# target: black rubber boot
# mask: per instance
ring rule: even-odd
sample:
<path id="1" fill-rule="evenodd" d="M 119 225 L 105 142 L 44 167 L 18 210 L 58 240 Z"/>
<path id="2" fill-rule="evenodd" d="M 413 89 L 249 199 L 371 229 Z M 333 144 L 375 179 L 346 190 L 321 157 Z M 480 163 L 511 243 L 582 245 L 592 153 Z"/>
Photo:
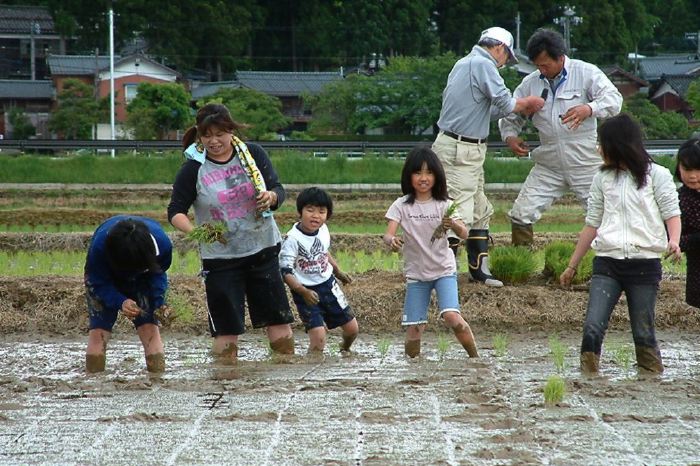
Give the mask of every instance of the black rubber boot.
<path id="1" fill-rule="evenodd" d="M 449 246 L 453 253 L 456 259 L 458 256 L 459 251 L 459 247 L 462 243 L 462 242 L 459 238 L 453 237 L 448 237 L 448 240 Z"/>
<path id="2" fill-rule="evenodd" d="M 503 282 L 494 278 L 491 273 L 488 267 L 488 245 L 489 239 L 488 230 L 484 229 L 471 229 L 466 242 L 469 269 L 472 280 L 483 283 L 488 286 L 497 287 L 503 287 Z"/>

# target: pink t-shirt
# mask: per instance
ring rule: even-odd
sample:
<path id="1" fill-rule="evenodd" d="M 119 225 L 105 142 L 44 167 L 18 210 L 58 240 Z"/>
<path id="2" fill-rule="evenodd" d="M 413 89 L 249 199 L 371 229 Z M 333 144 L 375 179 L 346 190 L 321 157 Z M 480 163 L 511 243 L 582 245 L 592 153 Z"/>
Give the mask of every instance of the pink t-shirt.
<path id="1" fill-rule="evenodd" d="M 404 196 L 394 201 L 385 215 L 387 219 L 397 221 L 403 231 L 403 237 L 404 273 L 407 279 L 430 281 L 452 274 L 456 272 L 456 265 L 454 255 L 449 247 L 446 235 L 430 243 L 433 232 L 440 223 L 445 212 L 452 201 L 437 201 L 433 199 L 421 202 L 417 201 L 411 204 L 405 202 L 408 196 Z M 461 219 L 455 211 L 451 218 Z"/>

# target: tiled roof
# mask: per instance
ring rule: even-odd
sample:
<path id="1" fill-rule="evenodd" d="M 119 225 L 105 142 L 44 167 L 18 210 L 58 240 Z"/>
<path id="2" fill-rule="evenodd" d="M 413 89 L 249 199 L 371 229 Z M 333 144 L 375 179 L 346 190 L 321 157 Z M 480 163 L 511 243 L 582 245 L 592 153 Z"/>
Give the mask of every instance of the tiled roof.
<path id="1" fill-rule="evenodd" d="M 51 76 L 52 75 L 66 76 L 93 75 L 98 71 L 109 66 L 109 56 L 81 55 L 49 55 L 47 59 Z M 120 56 L 115 56 L 115 62 L 121 58 Z"/>
<path id="2" fill-rule="evenodd" d="M 32 25 L 36 23 L 34 33 L 45 35 L 49 34 L 56 35 L 53 19 L 47 7 L 39 6 L 18 6 L 0 5 L 0 33 L 11 34 L 30 34 Z"/>
<path id="3" fill-rule="evenodd" d="M 639 58 L 640 75 L 648 81 L 655 81 L 661 78 L 662 75 L 678 75 L 687 74 L 696 70 L 700 70 L 700 58 L 696 55 L 682 54 L 684 55 L 666 55 L 654 57 Z"/>
<path id="4" fill-rule="evenodd" d="M 239 71 L 235 73 L 241 86 L 259 91 L 266 94 L 280 97 L 285 96 L 299 96 L 304 93 L 317 94 L 327 84 L 343 78 L 339 72 L 274 72 L 252 71 Z"/>
<path id="5" fill-rule="evenodd" d="M 52 82 L 48 80 L 0 80 L 0 99 L 51 99 L 53 96 L 53 91 Z"/>
<path id="6" fill-rule="evenodd" d="M 680 97 L 684 99 L 686 98 L 689 85 L 695 80 L 699 79 L 700 76 L 696 75 L 684 74 L 682 75 L 663 75 L 661 79 L 664 81 L 676 91 Z"/>
<path id="7" fill-rule="evenodd" d="M 216 93 L 219 89 L 224 88 L 231 88 L 236 89 L 241 87 L 240 83 L 236 81 L 220 81 L 216 82 L 208 82 L 199 84 L 198 86 L 193 88 L 191 92 L 192 100 L 198 100 Z"/>

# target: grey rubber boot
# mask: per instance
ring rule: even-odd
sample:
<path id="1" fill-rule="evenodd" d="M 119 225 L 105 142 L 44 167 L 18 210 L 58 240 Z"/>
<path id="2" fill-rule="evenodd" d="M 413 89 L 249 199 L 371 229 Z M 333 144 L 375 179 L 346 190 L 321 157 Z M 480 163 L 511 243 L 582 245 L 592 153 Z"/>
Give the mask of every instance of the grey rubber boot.
<path id="1" fill-rule="evenodd" d="M 472 280 L 483 283 L 488 286 L 497 287 L 503 287 L 503 282 L 493 277 L 488 267 L 488 245 L 489 239 L 488 230 L 484 229 L 471 229 L 466 242 L 468 257 L 468 264 L 471 277 Z"/>

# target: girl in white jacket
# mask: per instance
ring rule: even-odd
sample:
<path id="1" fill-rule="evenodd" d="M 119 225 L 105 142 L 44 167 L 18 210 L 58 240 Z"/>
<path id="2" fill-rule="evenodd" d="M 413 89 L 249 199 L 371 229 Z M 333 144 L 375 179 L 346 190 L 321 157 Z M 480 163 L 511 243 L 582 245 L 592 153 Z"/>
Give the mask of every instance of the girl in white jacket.
<path id="1" fill-rule="evenodd" d="M 656 297 L 661 276 L 661 256 L 665 253 L 679 261 L 681 257 L 679 243 L 681 230 L 680 211 L 677 192 L 670 170 L 655 163 L 644 149 L 640 127 L 627 114 L 621 114 L 604 122 L 598 132 L 603 165 L 594 178 L 591 186 L 585 225 L 580 233 L 578 243 L 567 267 L 560 277 L 560 282 L 564 287 L 569 285 L 582 258 L 590 247 L 596 250 L 581 348 L 581 369 L 585 374 L 598 372 L 603 341 L 612 312 L 624 290 L 626 296 L 637 361 L 639 369 L 660 373 L 663 367 L 654 329 Z"/>

